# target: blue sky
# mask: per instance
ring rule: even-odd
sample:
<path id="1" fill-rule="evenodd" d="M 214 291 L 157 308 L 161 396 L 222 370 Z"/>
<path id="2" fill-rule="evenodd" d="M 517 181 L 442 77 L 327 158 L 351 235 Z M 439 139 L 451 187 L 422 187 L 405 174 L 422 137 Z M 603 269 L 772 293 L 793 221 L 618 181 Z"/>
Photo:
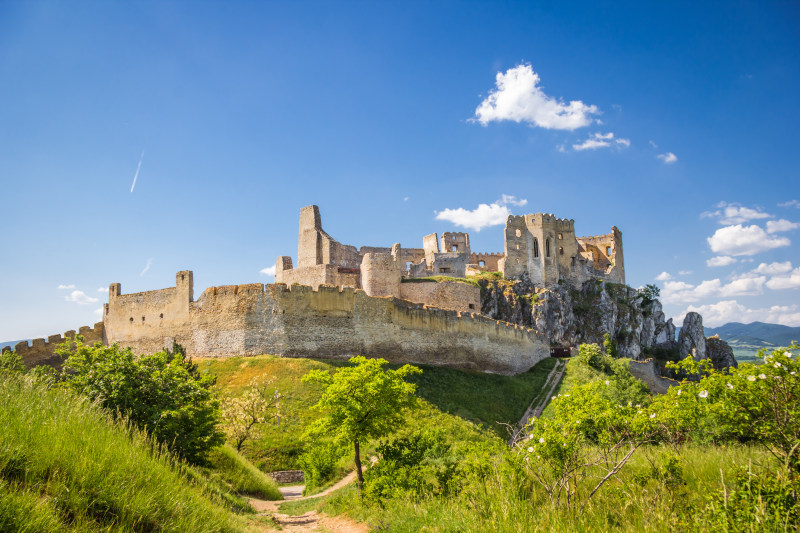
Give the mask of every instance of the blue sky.
<path id="1" fill-rule="evenodd" d="M 606 234 L 614 224 L 623 232 L 627 279 L 630 286 L 659 283 L 668 316 L 680 317 L 689 309 L 700 309 L 709 325 L 754 320 L 800 325 L 800 225 L 800 161 L 797 128 L 800 118 L 800 8 L 797 3 L 501 2 L 43 2 L 0 2 L 0 196 L 5 207 L 0 242 L 6 255 L 0 266 L 0 341 L 45 336 L 96 322 L 110 282 L 120 282 L 124 293 L 172 286 L 177 270 L 194 270 L 196 298 L 207 286 L 273 281 L 263 272 L 280 255 L 296 255 L 298 212 L 303 205 L 320 204 L 325 229 L 339 241 L 351 244 L 420 246 L 423 234 L 467 229 L 475 251 L 502 251 L 503 218 L 508 213 L 548 212 L 574 220 L 578 235 Z"/>

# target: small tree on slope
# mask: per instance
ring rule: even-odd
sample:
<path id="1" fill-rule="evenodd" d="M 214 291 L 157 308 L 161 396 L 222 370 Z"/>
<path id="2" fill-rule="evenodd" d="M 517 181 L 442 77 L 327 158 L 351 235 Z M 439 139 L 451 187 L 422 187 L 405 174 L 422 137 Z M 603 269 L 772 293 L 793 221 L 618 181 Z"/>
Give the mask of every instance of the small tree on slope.
<path id="1" fill-rule="evenodd" d="M 333 375 L 323 370 L 313 370 L 303 377 L 304 382 L 318 383 L 324 386 L 323 394 L 314 408 L 326 411 L 326 415 L 316 422 L 308 431 L 308 435 L 325 435 L 334 437 L 338 441 L 344 441 L 353 443 L 359 491 L 364 483 L 360 454 L 360 443 L 371 438 L 379 438 L 392 432 L 403 420 L 403 410 L 416 404 L 415 392 L 416 386 L 403 380 L 406 376 L 422 373 L 420 369 L 411 365 L 405 365 L 397 370 L 385 370 L 381 368 L 388 362 L 383 359 L 368 359 L 360 355 L 349 359 L 353 366 L 341 368 Z"/>

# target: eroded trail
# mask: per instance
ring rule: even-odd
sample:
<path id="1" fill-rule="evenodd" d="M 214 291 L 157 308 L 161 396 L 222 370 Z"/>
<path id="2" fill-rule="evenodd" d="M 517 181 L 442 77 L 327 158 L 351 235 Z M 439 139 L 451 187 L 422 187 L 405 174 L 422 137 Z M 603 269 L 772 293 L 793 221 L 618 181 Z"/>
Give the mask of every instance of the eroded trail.
<path id="1" fill-rule="evenodd" d="M 304 500 L 324 496 L 353 482 L 357 476 L 353 471 L 331 487 L 319 493 L 308 496 L 302 496 L 304 485 L 299 485 L 280 487 L 280 490 L 284 497 L 283 501 L 268 501 L 250 497 L 250 503 L 256 511 L 263 515 L 269 515 L 278 526 L 284 531 L 301 533 L 310 532 L 355 533 L 368 533 L 369 527 L 365 524 L 357 522 L 345 516 L 332 517 L 316 511 L 310 511 L 301 515 L 289 515 L 278 512 L 279 505 L 287 501 Z"/>

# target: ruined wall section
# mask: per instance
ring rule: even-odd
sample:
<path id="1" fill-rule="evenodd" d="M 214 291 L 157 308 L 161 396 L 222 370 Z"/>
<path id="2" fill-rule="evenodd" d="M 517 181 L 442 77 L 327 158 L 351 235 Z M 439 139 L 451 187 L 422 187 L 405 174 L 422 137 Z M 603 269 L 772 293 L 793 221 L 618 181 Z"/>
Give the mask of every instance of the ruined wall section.
<path id="1" fill-rule="evenodd" d="M 457 252 L 465 254 L 469 256 L 471 255 L 469 240 L 469 235 L 464 232 L 446 232 L 442 234 L 441 241 L 441 252 Z"/>
<path id="2" fill-rule="evenodd" d="M 401 299 L 431 307 L 453 310 L 466 313 L 479 313 L 481 308 L 480 303 L 480 288 L 474 285 L 451 281 L 443 281 L 439 282 L 407 282 L 400 285 L 399 295 Z"/>
<path id="3" fill-rule="evenodd" d="M 578 237 L 577 241 L 583 250 L 581 254 L 586 260 L 582 263 L 582 270 L 576 274 L 580 277 L 580 283 L 589 279 L 601 279 L 615 283 L 625 284 L 624 257 L 622 246 L 622 233 L 614 226 L 611 233 L 603 235 L 594 236 Z"/>
<path id="4" fill-rule="evenodd" d="M 382 297 L 387 296 L 396 296 L 400 294 L 400 290 L 403 267 L 401 262 L 402 252 L 399 244 L 395 244 L 389 253 L 368 253 L 364 255 L 361 267 L 361 280 L 363 290 L 370 296 Z"/>
<path id="5" fill-rule="evenodd" d="M 156 323 L 136 321 L 125 328 L 113 327 L 107 329 L 107 341 L 131 347 L 137 353 L 150 353 L 170 346 L 174 340 L 184 346 L 190 356 L 219 357 L 268 353 L 286 356 L 346 358 L 358 354 L 383 357 L 393 362 L 428 364 L 511 374 L 524 371 L 549 354 L 547 342 L 533 330 L 471 314 L 429 308 L 392 297 L 374 298 L 359 290 L 322 286 L 317 291 L 305 286 L 267 285 L 253 284 L 209 288 L 195 301 L 188 304 L 189 315 Z M 159 311 L 170 292 L 153 291 L 152 301 L 139 293 L 138 302 Z M 116 316 L 117 312 L 133 310 L 109 303 L 108 325 L 124 323 L 127 315 Z"/>
<path id="6" fill-rule="evenodd" d="M 27 369 L 41 365 L 48 365 L 59 369 L 63 363 L 63 359 L 54 352 L 58 346 L 67 340 L 74 339 L 76 335 L 76 330 L 70 330 L 61 335 L 51 335 L 46 339 L 42 338 L 32 339 L 30 346 L 27 341 L 18 342 L 13 349 L 21 358 Z M 105 330 L 103 322 L 99 322 L 92 327 L 86 326 L 80 327 L 77 334 L 82 336 L 85 344 L 90 345 L 97 343 L 106 344 Z M 8 347 L 4 347 L 2 351 L 6 352 L 12 350 Z"/>
<path id="7" fill-rule="evenodd" d="M 468 267 L 469 268 L 476 271 L 485 271 L 496 272 L 501 270 L 498 262 L 504 258 L 504 253 L 472 253 L 469 260 Z"/>

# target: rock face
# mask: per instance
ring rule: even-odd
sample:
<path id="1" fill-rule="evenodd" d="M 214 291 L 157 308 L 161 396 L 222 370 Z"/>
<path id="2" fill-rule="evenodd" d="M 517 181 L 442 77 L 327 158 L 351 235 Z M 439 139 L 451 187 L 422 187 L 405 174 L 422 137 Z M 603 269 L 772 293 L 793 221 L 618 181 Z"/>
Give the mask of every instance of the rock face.
<path id="1" fill-rule="evenodd" d="M 732 367 L 737 367 L 738 363 L 735 359 L 732 349 L 727 342 L 721 339 L 718 335 L 706 338 L 706 344 L 707 356 L 712 362 L 715 369 L 722 370 Z"/>
<path id="2" fill-rule="evenodd" d="M 481 301 L 483 314 L 490 317 L 532 327 L 540 332 L 555 346 L 576 346 L 582 343 L 602 343 L 606 332 L 616 343 L 619 356 L 638 360 L 644 349 L 658 349 L 669 350 L 675 347 L 675 329 L 671 319 L 666 321 L 660 302 L 656 300 L 644 300 L 638 290 L 622 285 L 594 280 L 587 281 L 579 288 L 573 288 L 567 285 L 560 285 L 547 289 L 535 288 L 526 277 L 518 281 L 486 281 L 481 283 Z"/>
<path id="3" fill-rule="evenodd" d="M 706 338 L 704 332 L 702 321 L 702 316 L 695 312 L 688 312 L 685 317 L 678 341 L 679 358 L 684 358 L 688 355 L 692 355 L 696 361 L 706 358 Z"/>

